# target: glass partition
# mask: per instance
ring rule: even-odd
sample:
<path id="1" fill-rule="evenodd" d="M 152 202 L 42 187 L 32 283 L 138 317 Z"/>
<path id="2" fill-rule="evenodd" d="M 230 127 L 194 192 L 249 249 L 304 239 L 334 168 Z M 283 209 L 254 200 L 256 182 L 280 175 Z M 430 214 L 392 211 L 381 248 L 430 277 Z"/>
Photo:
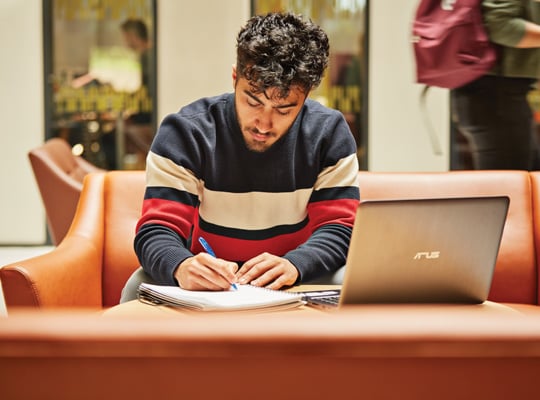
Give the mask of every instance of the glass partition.
<path id="1" fill-rule="evenodd" d="M 44 0 L 45 113 L 45 138 L 62 137 L 71 144 L 73 151 L 97 166 L 107 169 L 144 169 L 145 158 L 155 131 L 156 121 L 156 77 L 155 73 L 156 55 L 155 47 L 156 5 L 154 0 Z"/>
<path id="2" fill-rule="evenodd" d="M 290 11 L 304 15 L 310 18 L 324 29 L 329 36 L 330 44 L 330 60 L 328 69 L 320 86 L 313 92 L 311 97 L 329 107 L 340 110 L 344 115 L 356 139 L 360 169 L 367 169 L 367 126 L 365 100 L 367 96 L 367 18 L 368 0 L 252 0 L 252 14 L 263 14 L 270 12 Z"/>

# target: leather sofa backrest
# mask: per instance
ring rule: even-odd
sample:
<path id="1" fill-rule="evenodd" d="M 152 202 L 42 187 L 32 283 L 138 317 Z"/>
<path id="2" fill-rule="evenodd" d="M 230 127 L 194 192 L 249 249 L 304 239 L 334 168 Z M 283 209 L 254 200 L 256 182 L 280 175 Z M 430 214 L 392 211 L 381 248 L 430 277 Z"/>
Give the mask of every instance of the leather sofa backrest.
<path id="1" fill-rule="evenodd" d="M 140 216 L 145 187 L 145 171 L 114 171 L 106 174 L 104 185 L 104 239 L 103 262 L 103 306 L 106 307 L 118 304 L 120 297 L 121 291 L 132 272 L 140 265 L 134 251 L 133 244 L 136 224 Z"/>
<path id="2" fill-rule="evenodd" d="M 493 301 L 538 304 L 538 278 L 536 268 L 536 256 L 533 232 L 534 228 L 538 231 L 536 237 L 540 237 L 540 227 L 534 227 L 529 173 L 522 171 L 466 171 L 436 172 L 373 172 L 359 171 L 360 200 L 380 199 L 481 196 L 486 195 L 505 195 L 510 197 L 510 205 L 502 239 L 489 299 Z M 130 274 L 139 266 L 133 247 L 133 241 L 136 224 L 140 215 L 145 185 L 145 175 L 143 171 L 119 171 L 106 174 L 104 186 L 104 214 L 103 295 L 103 307 L 118 304 L 121 291 Z M 537 178 L 540 185 L 540 173 Z M 537 187 L 540 198 L 540 186 Z"/>
<path id="3" fill-rule="evenodd" d="M 360 200 L 461 197 L 496 195 L 506 195 L 511 199 L 490 293 L 489 300 L 500 302 L 512 302 L 530 304 L 537 304 L 538 300 L 537 290 L 538 284 L 533 233 L 533 220 L 530 181 L 528 171 L 461 171 L 439 172 L 371 172 L 359 171 Z"/>

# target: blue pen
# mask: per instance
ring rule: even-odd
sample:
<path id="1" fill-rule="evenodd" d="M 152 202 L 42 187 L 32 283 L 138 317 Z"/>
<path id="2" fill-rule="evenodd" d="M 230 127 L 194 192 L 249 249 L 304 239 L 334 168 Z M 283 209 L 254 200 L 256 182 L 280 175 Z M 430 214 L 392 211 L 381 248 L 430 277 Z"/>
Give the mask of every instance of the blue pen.
<path id="1" fill-rule="evenodd" d="M 216 257 L 216 256 L 213 250 L 206 240 L 202 237 L 199 237 L 199 241 L 202 246 L 207 253 L 214 257 Z M 234 290 L 237 290 L 238 288 L 236 284 L 234 283 L 231 284 L 231 285 Z"/>

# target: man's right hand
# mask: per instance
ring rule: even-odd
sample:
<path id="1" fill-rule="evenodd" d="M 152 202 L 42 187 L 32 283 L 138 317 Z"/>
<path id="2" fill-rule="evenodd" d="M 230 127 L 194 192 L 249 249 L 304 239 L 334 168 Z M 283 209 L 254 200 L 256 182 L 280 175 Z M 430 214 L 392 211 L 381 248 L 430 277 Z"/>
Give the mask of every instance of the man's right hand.
<path id="1" fill-rule="evenodd" d="M 227 261 L 222 259 L 216 258 L 206 253 L 200 253 L 184 260 L 175 271 L 175 277 L 181 288 L 189 290 L 212 290 L 216 291 L 223 290 L 229 290 L 232 283 L 236 283 L 236 278 L 235 274 L 238 269 L 237 263 Z"/>

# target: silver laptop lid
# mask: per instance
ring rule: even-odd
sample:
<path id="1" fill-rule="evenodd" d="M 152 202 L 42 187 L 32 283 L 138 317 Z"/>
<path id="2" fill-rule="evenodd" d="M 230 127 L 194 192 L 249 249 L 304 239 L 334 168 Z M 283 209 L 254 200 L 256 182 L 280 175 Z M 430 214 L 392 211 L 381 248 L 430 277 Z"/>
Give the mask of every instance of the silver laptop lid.
<path id="1" fill-rule="evenodd" d="M 493 197 L 368 201 L 360 203 L 353 228 L 340 304 L 375 303 L 412 303 L 419 302 L 480 303 L 486 300 L 489 292 L 509 202 L 508 197 Z"/>

